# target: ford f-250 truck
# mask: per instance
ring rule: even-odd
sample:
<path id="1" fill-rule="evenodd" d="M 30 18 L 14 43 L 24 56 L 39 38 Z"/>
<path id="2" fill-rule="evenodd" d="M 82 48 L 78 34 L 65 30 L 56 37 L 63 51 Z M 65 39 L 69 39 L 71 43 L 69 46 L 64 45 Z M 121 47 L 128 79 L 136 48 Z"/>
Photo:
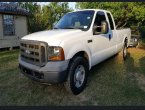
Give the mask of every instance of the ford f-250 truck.
<path id="1" fill-rule="evenodd" d="M 109 11 L 97 9 L 85 9 L 82 10 L 70 12 L 64 15 L 57 23 L 52 30 L 48 30 L 34 33 L 27 35 L 21 39 L 20 48 L 21 52 L 20 53 L 19 61 L 20 73 L 22 73 L 28 77 L 39 82 L 51 84 L 60 83 L 64 84 L 67 89 L 68 90 L 75 95 L 76 95 L 83 91 L 86 85 L 87 80 L 88 72 L 93 66 L 118 53 L 118 52 L 122 51 L 122 55 L 124 59 L 126 59 L 127 53 L 127 48 L 130 41 L 131 31 L 130 29 L 122 29 L 118 30 L 116 29 L 114 20 L 112 15 Z"/>

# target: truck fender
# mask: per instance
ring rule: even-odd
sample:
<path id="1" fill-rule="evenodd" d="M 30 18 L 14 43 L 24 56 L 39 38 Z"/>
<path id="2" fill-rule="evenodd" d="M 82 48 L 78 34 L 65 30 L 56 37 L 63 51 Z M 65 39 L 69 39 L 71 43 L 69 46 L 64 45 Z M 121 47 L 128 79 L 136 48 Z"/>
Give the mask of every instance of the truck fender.
<path id="1" fill-rule="evenodd" d="M 67 53 L 69 54 L 66 55 L 66 59 L 70 59 L 73 58 L 74 55 L 82 51 L 83 51 L 88 55 L 89 69 L 91 69 L 91 51 L 89 47 L 85 45 L 81 44 L 79 44 L 74 46 L 70 49 L 69 49 Z"/>

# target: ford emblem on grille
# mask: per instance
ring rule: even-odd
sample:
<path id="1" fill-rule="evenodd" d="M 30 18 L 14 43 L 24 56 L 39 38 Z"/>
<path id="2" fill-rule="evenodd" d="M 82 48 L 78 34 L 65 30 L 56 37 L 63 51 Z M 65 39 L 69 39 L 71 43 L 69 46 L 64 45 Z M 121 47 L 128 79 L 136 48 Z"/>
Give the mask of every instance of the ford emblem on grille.
<path id="1" fill-rule="evenodd" d="M 30 51 L 29 50 L 25 50 L 25 53 L 30 54 Z"/>

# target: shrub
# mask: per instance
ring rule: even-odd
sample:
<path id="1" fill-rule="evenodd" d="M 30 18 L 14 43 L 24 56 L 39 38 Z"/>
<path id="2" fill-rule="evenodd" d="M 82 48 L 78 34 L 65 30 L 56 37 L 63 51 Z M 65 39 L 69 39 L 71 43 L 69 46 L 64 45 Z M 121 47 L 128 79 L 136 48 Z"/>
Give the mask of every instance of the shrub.
<path id="1" fill-rule="evenodd" d="M 140 34 L 141 38 L 139 42 L 139 48 L 145 49 L 145 26 L 140 26 L 139 29 Z"/>

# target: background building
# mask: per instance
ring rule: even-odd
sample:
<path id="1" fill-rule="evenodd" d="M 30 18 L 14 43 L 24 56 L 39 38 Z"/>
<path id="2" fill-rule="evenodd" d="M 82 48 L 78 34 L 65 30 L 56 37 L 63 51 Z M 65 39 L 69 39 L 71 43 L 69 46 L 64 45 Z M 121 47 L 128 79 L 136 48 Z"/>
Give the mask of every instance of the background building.
<path id="1" fill-rule="evenodd" d="M 0 48 L 5 48 L 10 47 L 10 48 L 14 47 L 19 46 L 19 42 L 20 38 L 28 34 L 27 19 L 28 16 L 30 15 L 28 11 L 17 6 L 17 4 L 11 3 L 0 3 Z"/>

